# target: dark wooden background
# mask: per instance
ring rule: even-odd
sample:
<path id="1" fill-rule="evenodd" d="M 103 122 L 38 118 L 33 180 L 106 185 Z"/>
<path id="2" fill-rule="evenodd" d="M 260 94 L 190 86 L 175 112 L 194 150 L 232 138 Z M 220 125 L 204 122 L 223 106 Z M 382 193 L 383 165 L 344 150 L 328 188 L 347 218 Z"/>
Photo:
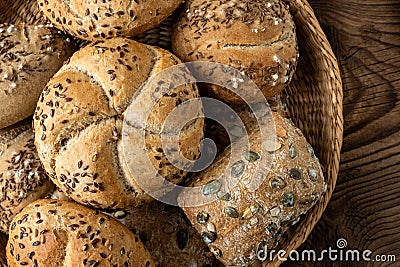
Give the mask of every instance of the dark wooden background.
<path id="1" fill-rule="evenodd" d="M 344 108 L 345 128 L 340 172 L 337 186 L 332 199 L 323 217 L 306 242 L 300 249 L 313 249 L 320 251 L 329 247 L 336 248 L 336 243 L 339 238 L 346 238 L 348 249 L 373 250 L 372 258 L 376 254 L 396 255 L 397 262 L 332 262 L 328 260 L 321 262 L 297 262 L 287 263 L 282 266 L 400 266 L 400 0 L 309 0 L 331 44 L 340 64 L 344 88 Z"/>

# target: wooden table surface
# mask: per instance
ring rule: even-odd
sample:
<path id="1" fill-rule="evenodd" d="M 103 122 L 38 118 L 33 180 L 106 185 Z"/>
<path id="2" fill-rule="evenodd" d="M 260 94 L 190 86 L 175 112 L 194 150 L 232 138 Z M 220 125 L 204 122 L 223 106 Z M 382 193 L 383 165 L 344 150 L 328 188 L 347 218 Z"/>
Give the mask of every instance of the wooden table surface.
<path id="1" fill-rule="evenodd" d="M 321 262 L 298 262 L 286 263 L 282 266 L 400 266 L 400 0 L 309 0 L 326 34 L 339 61 L 344 87 L 344 139 L 339 177 L 336 189 L 323 217 L 306 242 L 299 250 L 314 249 L 318 252 L 330 247 L 336 248 L 337 240 L 343 238 L 347 240 L 347 249 L 369 250 L 373 252 L 371 258 L 378 254 L 395 255 L 398 262 L 332 262 L 326 258 Z"/>

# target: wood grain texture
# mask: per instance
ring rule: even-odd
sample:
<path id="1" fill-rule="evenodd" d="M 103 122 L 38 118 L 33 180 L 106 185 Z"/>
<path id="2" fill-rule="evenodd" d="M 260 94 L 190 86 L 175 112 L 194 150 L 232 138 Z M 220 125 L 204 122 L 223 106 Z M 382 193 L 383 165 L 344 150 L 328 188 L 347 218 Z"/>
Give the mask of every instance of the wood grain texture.
<path id="1" fill-rule="evenodd" d="M 5 253 L 5 249 L 7 244 L 6 235 L 5 235 L 2 233 L 0 233 L 0 267 L 5 267 L 7 266 L 7 262 Z"/>
<path id="2" fill-rule="evenodd" d="M 400 90 L 400 0 L 309 0 L 339 60 L 344 86 L 344 108 L 345 128 L 341 165 L 337 187 L 324 215 L 306 242 L 298 251 L 314 248 L 317 252 L 330 247 L 336 249 L 336 243 L 339 238 L 345 238 L 348 243 L 347 249 L 369 250 L 373 251 L 371 258 L 378 254 L 395 255 L 398 262 L 332 262 L 326 256 L 323 262 L 286 262 L 284 266 L 400 266 Z"/>

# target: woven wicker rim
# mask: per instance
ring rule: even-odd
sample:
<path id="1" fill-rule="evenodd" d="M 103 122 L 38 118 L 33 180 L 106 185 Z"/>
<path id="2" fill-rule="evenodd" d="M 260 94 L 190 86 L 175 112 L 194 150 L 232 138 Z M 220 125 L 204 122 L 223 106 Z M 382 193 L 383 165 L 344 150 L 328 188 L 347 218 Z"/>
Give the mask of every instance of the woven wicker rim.
<path id="1" fill-rule="evenodd" d="M 339 169 L 340 153 L 343 137 L 343 125 L 342 104 L 343 100 L 342 83 L 338 63 L 329 43 L 311 7 L 306 0 L 283 0 L 289 5 L 296 24 L 300 50 L 299 66 L 292 81 L 284 93 L 288 96 L 289 112 L 292 119 L 303 132 L 315 150 L 324 168 L 324 174 L 328 189 L 321 199 L 292 230 L 279 248 L 288 252 L 298 248 L 307 238 L 321 217 L 331 197 L 336 184 Z M 15 23 L 24 22 L 31 23 L 44 21 L 37 9 L 36 0 L 0 0 L 0 15 L 0 22 Z M 160 26 L 136 38 L 142 42 L 158 45 L 165 48 L 170 48 L 170 30 L 173 19 L 170 19 Z M 276 256 L 272 262 L 258 263 L 254 266 L 279 266 L 282 262 Z M 3 256 L 0 250 L 0 266 L 7 266 L 4 262 Z M 0 245 L 4 240 L 0 237 Z"/>
<path id="2" fill-rule="evenodd" d="M 324 212 L 333 193 L 337 180 L 339 169 L 340 155 L 343 139 L 343 92 L 339 66 L 337 60 L 325 35 L 309 3 L 305 0 L 285 0 L 289 5 L 296 24 L 301 56 L 298 68 L 292 82 L 286 90 L 289 102 L 289 111 L 292 119 L 303 132 L 315 150 L 324 168 L 324 174 L 327 185 L 327 190 L 320 200 L 306 215 L 296 227 L 282 247 L 287 253 L 298 248 L 306 240 Z M 278 266 L 283 262 L 276 256 L 272 262 L 263 264 L 263 266 Z"/>

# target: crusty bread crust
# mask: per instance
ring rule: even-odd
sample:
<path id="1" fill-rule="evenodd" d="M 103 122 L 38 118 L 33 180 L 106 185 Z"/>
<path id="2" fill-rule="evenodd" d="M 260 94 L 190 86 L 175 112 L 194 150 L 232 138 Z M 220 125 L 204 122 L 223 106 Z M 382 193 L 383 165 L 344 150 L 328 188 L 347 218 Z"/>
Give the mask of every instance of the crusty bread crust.
<path id="1" fill-rule="evenodd" d="M 179 262 L 179 266 L 215 266 L 211 264 L 217 261 L 206 245 L 202 241 L 200 235 L 187 219 L 182 210 L 178 207 L 168 205 L 158 201 L 154 201 L 141 207 L 128 211 L 117 211 L 110 214 L 127 226 L 132 231 L 139 236 L 141 240 L 152 255 L 156 265 L 160 267 L 167 266 L 176 266 Z"/>
<path id="2" fill-rule="evenodd" d="M 54 185 L 47 176 L 38 156 L 34 143 L 34 136 L 32 128 L 32 119 L 29 118 L 21 122 L 0 130 L 0 223 L 0 231 L 7 233 L 11 221 L 17 213 L 21 211 L 24 207 L 34 201 L 43 197 L 54 189 Z"/>
<path id="3" fill-rule="evenodd" d="M 133 105 L 140 110 L 159 88 L 145 84 L 149 77 L 178 64 L 179 60 L 169 52 L 158 48 L 138 43 L 128 39 L 116 38 L 110 40 L 98 42 L 87 46 L 74 54 L 69 62 L 52 78 L 41 95 L 34 117 L 35 140 L 41 160 L 54 183 L 70 197 L 80 203 L 103 209 L 130 209 L 152 199 L 137 182 L 138 175 L 132 173 L 132 169 L 139 168 L 139 154 L 124 147 L 123 137 L 136 144 L 145 143 L 145 150 L 154 168 L 154 174 L 158 173 L 170 182 L 179 183 L 186 176 L 186 171 L 181 170 L 170 163 L 162 146 L 161 137 L 166 117 L 178 104 L 198 97 L 197 87 L 192 84 L 179 86 L 169 91 L 155 104 L 146 121 L 139 121 L 134 125 L 124 125 L 129 129 L 129 133 L 122 133 L 124 119 L 128 112 L 138 113 L 128 107 Z M 181 154 L 192 161 L 199 156 L 199 144 L 203 136 L 204 118 L 197 118 L 189 125 L 183 128 L 180 137 Z M 146 181 L 150 186 L 154 182 L 158 186 L 155 180 L 150 179 Z M 127 151 L 132 154 L 128 157 L 123 153 Z"/>
<path id="4" fill-rule="evenodd" d="M 66 39 L 60 36 L 55 29 L 49 26 L 41 25 L 30 25 L 20 24 L 16 25 L 4 24 L 0 24 L 0 129 L 9 126 L 22 120 L 33 114 L 40 94 L 48 81 L 59 69 L 67 58 L 72 54 L 72 46 Z"/>
<path id="5" fill-rule="evenodd" d="M 194 0 L 188 1 L 172 34 L 172 42 L 173 52 L 184 61 L 209 61 L 218 62 L 235 68 L 244 73 L 254 81 L 267 99 L 279 93 L 290 81 L 297 65 L 298 52 L 294 21 L 286 4 L 279 0 L 231 0 L 215 1 Z M 238 103 L 242 100 L 230 90 L 217 86 L 205 86 L 200 88 L 202 94 L 220 99 L 227 103 Z M 239 83 L 237 89 L 241 90 Z"/>
<path id="6" fill-rule="evenodd" d="M 50 267 L 61 266 L 133 266 L 144 267 L 155 266 L 151 256 L 137 237 L 122 224 L 110 216 L 72 202 L 44 199 L 32 203 L 25 208 L 14 219 L 11 225 L 9 234 L 10 238 L 7 245 L 7 257 L 10 267 L 27 265 L 32 266 L 46 266 Z"/>
<path id="7" fill-rule="evenodd" d="M 275 248 L 277 243 L 284 232 L 314 205 L 324 191 L 324 180 L 321 167 L 311 147 L 299 130 L 288 120 L 273 112 L 276 136 L 276 144 L 268 144 L 262 139 L 259 131 L 254 130 L 250 136 L 250 151 L 245 147 L 230 159 L 230 150 L 228 149 L 217 158 L 214 164 L 194 178 L 191 187 L 199 186 L 199 193 L 193 193 L 193 189 L 184 191 L 178 198 L 178 202 L 191 222 L 202 235 L 203 239 L 221 262 L 227 265 L 246 266 L 256 260 L 257 249 L 267 244 L 269 249 Z M 263 147 L 268 151 L 261 153 Z"/>
<path id="8" fill-rule="evenodd" d="M 38 0 L 39 7 L 44 14 L 56 27 L 65 31 L 81 39 L 94 41 L 108 38 L 123 37 L 130 37 L 144 32 L 157 26 L 177 9 L 183 0 L 157 0 L 135 1 L 131 0 L 111 1 L 86 1 L 72 0 L 68 1 L 60 0 Z"/>

